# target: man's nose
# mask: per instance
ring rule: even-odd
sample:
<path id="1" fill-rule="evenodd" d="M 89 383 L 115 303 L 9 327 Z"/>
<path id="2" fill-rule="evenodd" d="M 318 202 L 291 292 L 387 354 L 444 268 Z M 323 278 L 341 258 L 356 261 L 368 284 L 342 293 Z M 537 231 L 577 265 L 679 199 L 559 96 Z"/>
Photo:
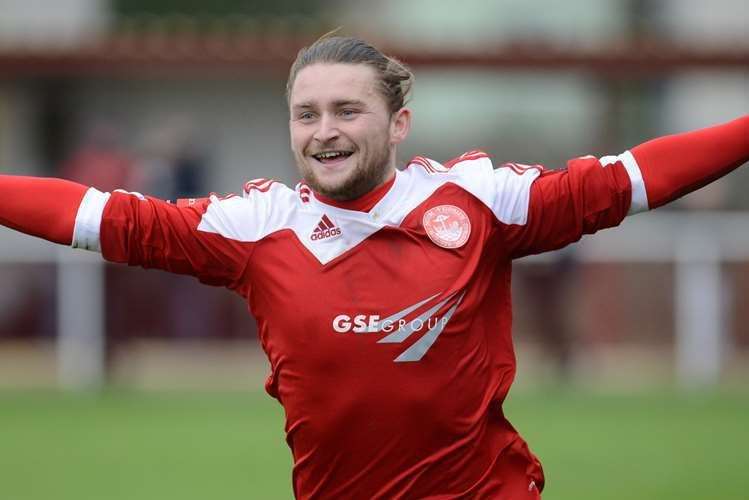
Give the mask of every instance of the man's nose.
<path id="1" fill-rule="evenodd" d="M 334 117 L 326 114 L 322 116 L 318 123 L 318 127 L 314 135 L 314 139 L 322 143 L 327 143 L 337 138 L 340 134 L 337 123 Z"/>

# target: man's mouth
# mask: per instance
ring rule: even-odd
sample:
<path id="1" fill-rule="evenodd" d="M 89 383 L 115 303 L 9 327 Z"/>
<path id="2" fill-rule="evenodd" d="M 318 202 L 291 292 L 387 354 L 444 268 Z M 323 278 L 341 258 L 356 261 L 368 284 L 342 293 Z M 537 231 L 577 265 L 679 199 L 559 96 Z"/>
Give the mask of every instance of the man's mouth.
<path id="1" fill-rule="evenodd" d="M 328 165 L 333 164 L 340 162 L 344 160 L 353 154 L 353 151 L 333 150 L 335 151 L 327 151 L 318 153 L 310 155 L 315 159 L 321 163 Z"/>

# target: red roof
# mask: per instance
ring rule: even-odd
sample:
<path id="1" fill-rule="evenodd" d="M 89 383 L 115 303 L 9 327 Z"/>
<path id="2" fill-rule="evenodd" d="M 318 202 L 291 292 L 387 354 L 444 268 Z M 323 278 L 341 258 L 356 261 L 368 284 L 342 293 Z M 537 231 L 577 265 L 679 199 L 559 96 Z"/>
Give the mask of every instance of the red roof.
<path id="1" fill-rule="evenodd" d="M 75 45 L 53 45 L 41 43 L 7 46 L 0 45 L 0 77 L 45 76 L 83 77 L 99 75 L 104 76 L 135 77 L 186 72 L 202 76 L 251 75 L 259 72 L 285 74 L 298 49 L 312 42 L 324 29 L 317 25 L 265 24 L 244 25 L 240 23 L 218 24 L 209 30 L 183 19 L 178 23 L 154 22 L 125 25 L 118 32 L 97 41 Z M 412 66 L 451 66 L 505 69 L 580 70 L 607 74 L 643 76 L 686 69 L 731 68 L 746 70 L 749 66 L 749 45 L 734 47 L 701 49 L 656 42 L 638 42 L 596 47 L 554 45 L 550 43 L 528 42 L 483 47 L 479 50 L 457 52 L 442 48 L 418 49 L 382 43 L 378 45 L 387 53 L 394 54 Z"/>

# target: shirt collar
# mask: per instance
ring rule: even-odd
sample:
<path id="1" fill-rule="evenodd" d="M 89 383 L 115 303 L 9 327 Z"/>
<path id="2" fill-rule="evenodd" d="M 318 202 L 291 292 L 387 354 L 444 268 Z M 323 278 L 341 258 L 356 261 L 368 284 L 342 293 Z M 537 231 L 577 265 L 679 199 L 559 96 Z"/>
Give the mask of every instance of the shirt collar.
<path id="1" fill-rule="evenodd" d="M 385 196 L 390 191 L 394 184 L 397 175 L 393 175 L 389 180 L 367 193 L 356 199 L 343 201 L 335 200 L 315 192 L 314 197 L 321 203 L 338 208 L 352 211 L 367 212 L 371 211 Z"/>

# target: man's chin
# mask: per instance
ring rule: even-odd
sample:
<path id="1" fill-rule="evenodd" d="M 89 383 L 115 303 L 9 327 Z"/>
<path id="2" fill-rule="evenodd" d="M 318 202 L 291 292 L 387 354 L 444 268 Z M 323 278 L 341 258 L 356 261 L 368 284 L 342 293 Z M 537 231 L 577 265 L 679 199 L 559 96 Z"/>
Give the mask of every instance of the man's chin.
<path id="1" fill-rule="evenodd" d="M 336 172 L 323 171 L 308 164 L 302 173 L 305 181 L 313 191 L 326 197 L 339 201 L 346 201 L 358 198 L 375 188 L 382 180 L 382 173 L 377 170 L 367 170 L 354 166 L 349 169 Z"/>
<path id="2" fill-rule="evenodd" d="M 357 178 L 362 174 L 355 165 L 347 165 L 339 169 L 327 169 L 318 165 L 308 165 L 303 177 L 313 190 L 326 196 L 336 199 L 345 194 L 349 187 L 358 183 Z"/>
<path id="3" fill-rule="evenodd" d="M 364 195 L 373 188 L 366 179 L 350 176 L 342 180 L 328 181 L 317 179 L 315 183 L 308 182 L 309 186 L 317 193 L 329 198 L 339 201 L 347 201 L 352 200 Z"/>
<path id="4" fill-rule="evenodd" d="M 312 188 L 318 193 L 329 198 L 341 201 L 345 201 L 351 199 L 350 188 L 347 183 L 342 183 L 328 184 L 323 183 L 317 184 L 317 188 Z"/>

